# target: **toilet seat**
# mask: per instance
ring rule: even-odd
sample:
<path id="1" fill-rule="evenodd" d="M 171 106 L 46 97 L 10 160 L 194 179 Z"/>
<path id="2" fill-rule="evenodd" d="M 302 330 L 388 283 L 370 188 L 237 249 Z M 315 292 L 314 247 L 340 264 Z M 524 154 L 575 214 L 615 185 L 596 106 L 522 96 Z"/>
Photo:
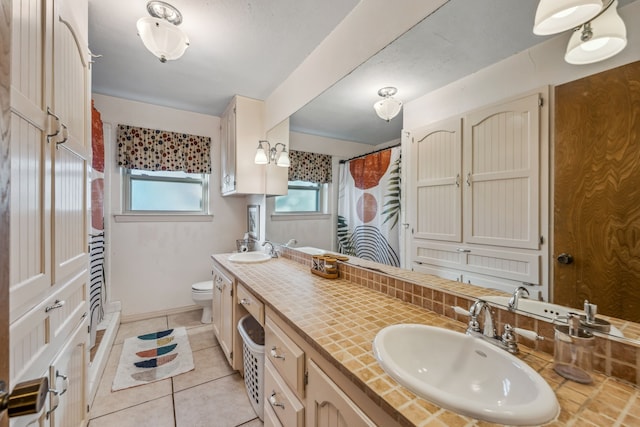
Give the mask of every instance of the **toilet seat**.
<path id="1" fill-rule="evenodd" d="M 196 283 L 192 285 L 192 291 L 195 293 L 208 293 L 212 292 L 213 288 L 213 282 L 214 281 L 210 280 L 209 281 L 205 281 Z"/>

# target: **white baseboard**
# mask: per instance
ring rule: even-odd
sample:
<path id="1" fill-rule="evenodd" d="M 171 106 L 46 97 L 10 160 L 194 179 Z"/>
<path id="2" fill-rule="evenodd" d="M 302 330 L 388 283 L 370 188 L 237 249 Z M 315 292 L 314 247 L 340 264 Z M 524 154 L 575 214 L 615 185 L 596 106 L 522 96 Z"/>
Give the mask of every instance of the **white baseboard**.
<path id="1" fill-rule="evenodd" d="M 157 317 L 178 314 L 199 309 L 203 308 L 195 304 L 188 306 L 165 310 L 158 310 L 158 311 L 142 313 L 130 315 L 123 315 L 121 318 L 121 323 L 128 323 L 136 321 L 145 320 Z"/>

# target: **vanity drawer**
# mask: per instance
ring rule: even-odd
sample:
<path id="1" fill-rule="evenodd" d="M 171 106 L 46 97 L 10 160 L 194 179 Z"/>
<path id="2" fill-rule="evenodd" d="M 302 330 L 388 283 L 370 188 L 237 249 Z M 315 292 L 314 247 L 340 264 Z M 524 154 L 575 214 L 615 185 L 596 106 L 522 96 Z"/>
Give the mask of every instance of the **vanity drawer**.
<path id="1" fill-rule="evenodd" d="M 283 426 L 292 427 L 304 427 L 304 407 L 298 399 L 278 374 L 277 371 L 269 361 L 265 361 L 265 367 L 264 378 L 265 406 L 268 406 L 267 410 L 271 408 Z"/>
<path id="2" fill-rule="evenodd" d="M 298 396 L 302 399 L 304 396 L 304 378 L 305 356 L 304 352 L 288 337 L 284 331 L 280 328 L 267 316 L 265 328 L 265 353 L 268 359 L 274 366 L 285 381 Z"/>
<path id="3" fill-rule="evenodd" d="M 270 404 L 268 401 L 265 401 L 264 406 L 264 427 L 283 427 L 282 423 L 280 422 Z"/>
<path id="4" fill-rule="evenodd" d="M 238 282 L 237 289 L 237 300 L 238 304 L 243 305 L 250 314 L 264 327 L 265 320 L 265 315 L 264 304 L 243 286 Z"/>

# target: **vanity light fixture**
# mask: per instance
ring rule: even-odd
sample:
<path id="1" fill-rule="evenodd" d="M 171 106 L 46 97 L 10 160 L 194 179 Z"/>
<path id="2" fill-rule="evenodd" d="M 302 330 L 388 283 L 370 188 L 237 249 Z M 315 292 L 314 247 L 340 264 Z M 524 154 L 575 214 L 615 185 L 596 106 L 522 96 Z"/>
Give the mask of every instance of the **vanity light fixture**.
<path id="1" fill-rule="evenodd" d="M 288 153 L 286 150 L 286 145 L 282 143 L 276 143 L 272 148 L 268 141 L 264 140 L 260 140 L 255 154 L 254 163 L 262 165 L 266 164 L 273 163 L 280 167 L 290 167 L 290 161 Z M 268 145 L 268 151 L 265 150 L 263 143 Z M 279 152 L 278 150 L 278 146 L 283 146 Z"/>
<path id="2" fill-rule="evenodd" d="M 182 56 L 189 45 L 189 41 L 187 35 L 178 27 L 182 22 L 182 15 L 174 6 L 162 1 L 150 1 L 147 5 L 147 10 L 151 16 L 141 18 L 137 21 L 137 25 L 138 34 L 142 40 L 146 48 L 164 63 L 168 60 L 174 60 L 178 59 Z"/>
<path id="3" fill-rule="evenodd" d="M 570 29 L 574 29 L 568 45 L 565 56 L 565 61 L 571 64 L 589 64 L 607 59 L 615 55 L 624 49 L 627 43 L 626 28 L 624 23 L 617 12 L 618 0 L 540 0 L 536 14 L 533 32 L 538 35 L 548 35 L 558 33 Z"/>
<path id="4" fill-rule="evenodd" d="M 374 108 L 378 116 L 382 119 L 388 122 L 399 114 L 403 102 L 392 97 L 397 93 L 396 87 L 383 87 L 378 91 L 378 95 L 384 98 L 374 104 Z"/>

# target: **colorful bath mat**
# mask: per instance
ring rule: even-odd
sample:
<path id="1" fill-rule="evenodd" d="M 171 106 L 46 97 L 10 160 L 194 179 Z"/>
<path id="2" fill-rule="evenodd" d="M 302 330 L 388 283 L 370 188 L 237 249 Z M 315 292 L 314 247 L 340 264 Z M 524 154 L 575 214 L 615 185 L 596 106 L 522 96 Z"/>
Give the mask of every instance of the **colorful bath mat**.
<path id="1" fill-rule="evenodd" d="M 125 339 L 120 359 L 111 390 L 114 391 L 145 384 L 171 377 L 194 369 L 193 358 L 186 329 L 182 327 L 140 335 Z"/>

